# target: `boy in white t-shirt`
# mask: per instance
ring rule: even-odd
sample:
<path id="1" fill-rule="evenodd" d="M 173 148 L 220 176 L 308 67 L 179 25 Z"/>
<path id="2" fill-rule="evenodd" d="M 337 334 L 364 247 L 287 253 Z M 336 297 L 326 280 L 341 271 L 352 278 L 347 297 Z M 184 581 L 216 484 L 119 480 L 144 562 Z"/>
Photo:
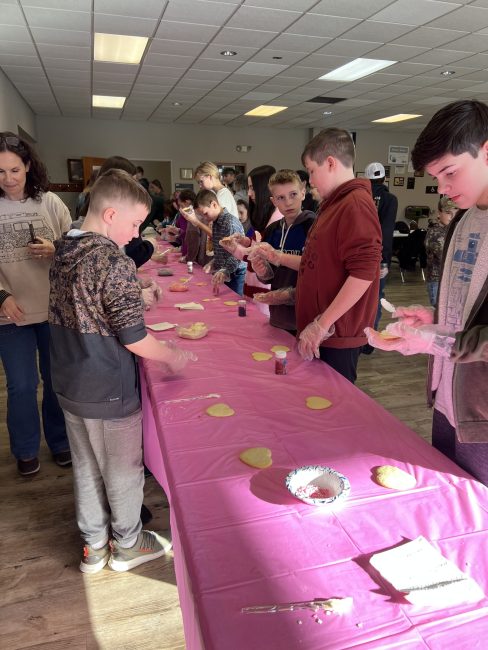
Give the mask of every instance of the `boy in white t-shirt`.
<path id="1" fill-rule="evenodd" d="M 436 311 L 417 305 L 397 308 L 394 316 L 400 320 L 386 329 L 398 338 L 386 339 L 372 329 L 366 331 L 371 345 L 386 350 L 396 350 L 405 355 L 422 352 L 430 354 L 428 390 L 429 404 L 434 406 L 432 438 L 433 445 L 488 486 L 488 204 L 488 106 L 480 101 L 462 100 L 448 105 L 436 113 L 422 132 L 412 150 L 412 160 L 415 170 L 424 169 L 438 181 L 438 191 L 453 200 L 464 212 L 458 213 L 451 223 L 445 241 L 437 306 Z"/>

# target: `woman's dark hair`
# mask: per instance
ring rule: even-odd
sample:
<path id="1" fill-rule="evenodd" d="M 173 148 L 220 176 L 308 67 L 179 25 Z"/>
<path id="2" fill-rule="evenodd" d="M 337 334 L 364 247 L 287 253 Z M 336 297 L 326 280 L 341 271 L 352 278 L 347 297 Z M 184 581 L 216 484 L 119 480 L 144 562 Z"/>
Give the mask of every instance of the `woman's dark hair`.
<path id="1" fill-rule="evenodd" d="M 178 200 L 182 202 L 189 201 L 193 204 L 197 195 L 192 190 L 186 189 L 181 191 L 178 197 Z"/>
<path id="2" fill-rule="evenodd" d="M 10 152 L 20 157 L 24 165 L 29 165 L 29 169 L 26 174 L 25 194 L 25 198 L 30 198 L 39 201 L 42 193 L 47 192 L 49 188 L 49 182 L 45 165 L 43 164 L 30 144 L 18 136 L 11 132 L 0 132 L 0 152 Z M 4 191 L 0 190 L 0 198 L 5 196 Z"/>
<path id="3" fill-rule="evenodd" d="M 126 158 L 119 156 L 111 156 L 104 161 L 98 172 L 97 178 L 109 170 L 118 169 L 126 172 L 132 176 L 136 173 L 136 167 Z M 84 217 L 88 211 L 90 199 L 90 193 L 87 193 L 85 202 L 79 211 L 79 216 Z"/>
<path id="4" fill-rule="evenodd" d="M 413 167 L 416 171 L 423 170 L 426 166 L 448 154 L 457 155 L 468 152 L 472 157 L 476 158 L 481 147 L 488 139 L 488 107 L 485 103 L 474 100 L 460 100 L 447 105 L 441 109 L 433 116 L 416 141 L 411 155 Z"/>
<path id="5" fill-rule="evenodd" d="M 163 188 L 161 182 L 157 179 L 155 179 L 151 181 L 151 184 L 156 187 L 162 191 L 163 191 Z"/>
<path id="6" fill-rule="evenodd" d="M 270 217 L 275 208 L 271 202 L 268 184 L 269 178 L 277 171 L 272 165 L 263 165 L 253 169 L 249 172 L 249 176 L 252 182 L 252 186 L 255 194 L 255 202 L 251 198 L 249 201 L 251 223 L 254 229 L 260 232 L 264 232 Z"/>

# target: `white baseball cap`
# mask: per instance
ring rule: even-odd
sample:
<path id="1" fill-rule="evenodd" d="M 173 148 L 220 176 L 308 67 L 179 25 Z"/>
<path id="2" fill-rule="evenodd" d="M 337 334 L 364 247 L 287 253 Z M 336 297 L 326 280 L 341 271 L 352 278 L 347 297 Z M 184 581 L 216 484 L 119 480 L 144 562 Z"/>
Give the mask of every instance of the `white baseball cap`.
<path id="1" fill-rule="evenodd" d="M 373 162 L 368 164 L 365 170 L 364 174 L 367 179 L 373 179 L 385 177 L 385 168 L 381 163 L 377 162 Z"/>

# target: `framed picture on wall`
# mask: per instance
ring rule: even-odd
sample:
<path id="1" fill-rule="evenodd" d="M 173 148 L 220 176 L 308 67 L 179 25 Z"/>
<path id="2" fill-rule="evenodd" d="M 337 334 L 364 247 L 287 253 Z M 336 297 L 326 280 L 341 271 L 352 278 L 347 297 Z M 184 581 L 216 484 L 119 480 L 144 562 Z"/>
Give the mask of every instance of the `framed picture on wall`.
<path id="1" fill-rule="evenodd" d="M 404 186 L 404 177 L 396 176 L 394 178 L 394 186 Z"/>
<path id="2" fill-rule="evenodd" d="M 360 171 L 356 172 L 356 178 L 364 178 L 365 176 L 364 172 L 358 172 Z"/>
<path id="3" fill-rule="evenodd" d="M 180 168 L 180 178 L 182 179 L 189 180 L 193 179 L 193 169 L 191 168 Z"/>
<path id="4" fill-rule="evenodd" d="M 67 159 L 68 173 L 68 178 L 69 182 L 78 182 L 83 181 L 83 163 L 82 159 Z"/>

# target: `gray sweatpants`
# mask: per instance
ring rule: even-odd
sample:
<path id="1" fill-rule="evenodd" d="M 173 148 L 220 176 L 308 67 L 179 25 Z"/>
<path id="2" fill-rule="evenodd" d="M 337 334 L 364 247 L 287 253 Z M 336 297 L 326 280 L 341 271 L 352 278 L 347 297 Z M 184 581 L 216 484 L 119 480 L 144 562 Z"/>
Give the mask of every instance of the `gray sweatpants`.
<path id="1" fill-rule="evenodd" d="M 85 419 L 64 411 L 66 426 L 72 458 L 75 501 L 78 525 L 85 543 L 91 546 L 109 539 L 111 529 L 114 538 L 125 547 L 133 545 L 141 528 L 140 512 L 143 499 L 144 473 L 142 455 L 142 414 L 139 410 L 127 417 L 114 420 Z"/>

